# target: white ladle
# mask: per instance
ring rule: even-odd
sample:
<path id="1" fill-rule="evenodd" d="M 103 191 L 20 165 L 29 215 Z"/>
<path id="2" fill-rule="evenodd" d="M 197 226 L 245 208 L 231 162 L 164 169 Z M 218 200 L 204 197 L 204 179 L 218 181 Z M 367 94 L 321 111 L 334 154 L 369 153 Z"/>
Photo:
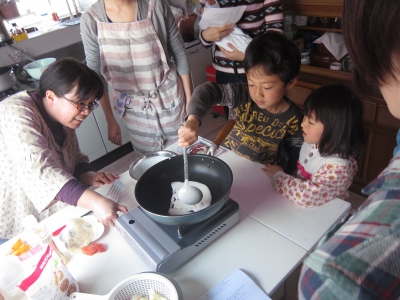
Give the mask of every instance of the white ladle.
<path id="1" fill-rule="evenodd" d="M 198 203 L 202 200 L 203 196 L 203 194 L 201 190 L 196 187 L 189 185 L 189 177 L 188 164 L 187 149 L 186 147 L 183 148 L 184 170 L 184 185 L 179 189 L 178 194 L 178 199 L 182 202 L 189 205 L 193 205 Z"/>

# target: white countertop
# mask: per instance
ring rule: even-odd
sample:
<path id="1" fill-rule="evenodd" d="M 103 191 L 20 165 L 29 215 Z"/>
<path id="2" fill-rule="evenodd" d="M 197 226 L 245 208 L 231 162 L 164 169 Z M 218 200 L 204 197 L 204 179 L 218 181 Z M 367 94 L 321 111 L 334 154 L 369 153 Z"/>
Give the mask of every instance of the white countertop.
<path id="1" fill-rule="evenodd" d="M 340 199 L 334 200 L 332 205 L 327 204 L 316 209 L 302 208 L 285 199 L 273 189 L 268 178 L 261 171 L 261 166 L 228 151 L 218 156 L 229 164 L 234 174 L 234 179 L 230 197 L 240 204 L 240 221 L 229 230 L 178 269 L 169 274 L 177 281 L 182 290 L 185 299 L 197 299 L 239 267 L 265 292 L 271 295 L 304 259 L 323 234 L 343 213 L 348 205 Z M 149 269 L 123 239 L 115 228 L 106 227 L 105 232 L 98 242 L 103 243 L 108 251 L 91 256 L 79 253 L 70 258 L 67 267 L 79 284 L 81 292 L 99 295 L 105 294 L 126 277 Z M 52 232 L 65 224 L 67 218 L 80 216 L 88 210 L 78 207 L 68 207 L 43 221 Z M 131 209 L 137 206 L 134 194 L 135 182 L 126 171 L 120 178 L 126 188 L 119 202 Z M 7 252 L 15 239 L 0 246 L 0 255 Z M 101 186 L 97 191 L 105 196 L 110 186 Z M 64 254 L 66 250 L 58 238 L 53 238 Z M 177 146 L 168 149 L 177 152 Z"/>

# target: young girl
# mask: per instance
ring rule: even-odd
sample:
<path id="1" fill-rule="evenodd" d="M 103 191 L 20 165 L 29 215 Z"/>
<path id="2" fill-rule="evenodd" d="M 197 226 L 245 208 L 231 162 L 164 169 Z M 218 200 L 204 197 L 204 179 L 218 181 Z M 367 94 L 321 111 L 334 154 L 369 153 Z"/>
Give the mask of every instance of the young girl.
<path id="1" fill-rule="evenodd" d="M 360 153 L 364 142 L 364 132 L 362 124 L 362 116 L 363 108 L 360 100 L 345 85 L 335 84 L 321 87 L 310 94 L 304 104 L 304 118 L 302 124 L 304 142 L 301 148 L 298 163 L 297 177 L 292 176 L 284 173 L 281 167 L 274 165 L 264 165 L 263 172 L 272 179 L 272 183 L 276 190 L 290 200 L 301 206 L 309 207 L 321 205 L 335 198 L 348 199 L 347 191 L 357 170 L 356 160 Z"/>

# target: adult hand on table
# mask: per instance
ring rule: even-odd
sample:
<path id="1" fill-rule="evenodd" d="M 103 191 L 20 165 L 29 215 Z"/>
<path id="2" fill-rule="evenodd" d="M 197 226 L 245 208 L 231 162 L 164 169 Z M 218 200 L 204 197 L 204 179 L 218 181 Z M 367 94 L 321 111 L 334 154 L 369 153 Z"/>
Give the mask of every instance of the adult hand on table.
<path id="1" fill-rule="evenodd" d="M 108 172 L 97 172 L 93 180 L 93 181 L 92 185 L 97 188 L 105 184 L 110 184 L 114 182 L 115 180 L 119 178 L 119 175 Z"/>
<path id="2" fill-rule="evenodd" d="M 115 226 L 115 221 L 118 217 L 117 211 L 120 211 L 124 213 L 128 212 L 127 207 L 119 204 L 109 199 L 108 199 L 94 191 L 87 189 L 81 196 L 78 201 L 77 205 L 81 206 L 93 211 L 99 222 L 109 226 Z"/>
<path id="3" fill-rule="evenodd" d="M 198 120 L 196 116 L 190 115 L 187 120 L 181 127 L 178 131 L 179 139 L 178 137 L 178 142 L 180 147 L 187 147 L 197 141 L 198 137 L 198 130 L 200 123 L 199 118 Z"/>
<path id="4" fill-rule="evenodd" d="M 201 35 L 203 39 L 207 42 L 212 42 L 219 41 L 231 33 L 235 24 L 231 23 L 233 24 L 228 24 L 223 26 L 217 27 L 208 27 L 201 32 Z"/>
<path id="5" fill-rule="evenodd" d="M 219 47 L 222 53 L 229 59 L 233 61 L 243 61 L 245 56 L 245 54 L 236 48 L 233 44 L 229 43 L 227 45 L 232 49 L 228 49 L 228 50 L 220 46 Z"/>

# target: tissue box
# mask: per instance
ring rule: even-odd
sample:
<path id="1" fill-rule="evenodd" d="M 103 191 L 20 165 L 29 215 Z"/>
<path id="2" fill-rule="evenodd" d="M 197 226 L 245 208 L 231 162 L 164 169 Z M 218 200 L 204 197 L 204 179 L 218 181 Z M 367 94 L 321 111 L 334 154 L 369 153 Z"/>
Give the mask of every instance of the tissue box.
<path id="1" fill-rule="evenodd" d="M 20 16 L 16 3 L 12 3 L 8 4 L 3 4 L 0 6 L 0 10 L 2 14 L 5 19 L 10 19 L 15 18 Z"/>

